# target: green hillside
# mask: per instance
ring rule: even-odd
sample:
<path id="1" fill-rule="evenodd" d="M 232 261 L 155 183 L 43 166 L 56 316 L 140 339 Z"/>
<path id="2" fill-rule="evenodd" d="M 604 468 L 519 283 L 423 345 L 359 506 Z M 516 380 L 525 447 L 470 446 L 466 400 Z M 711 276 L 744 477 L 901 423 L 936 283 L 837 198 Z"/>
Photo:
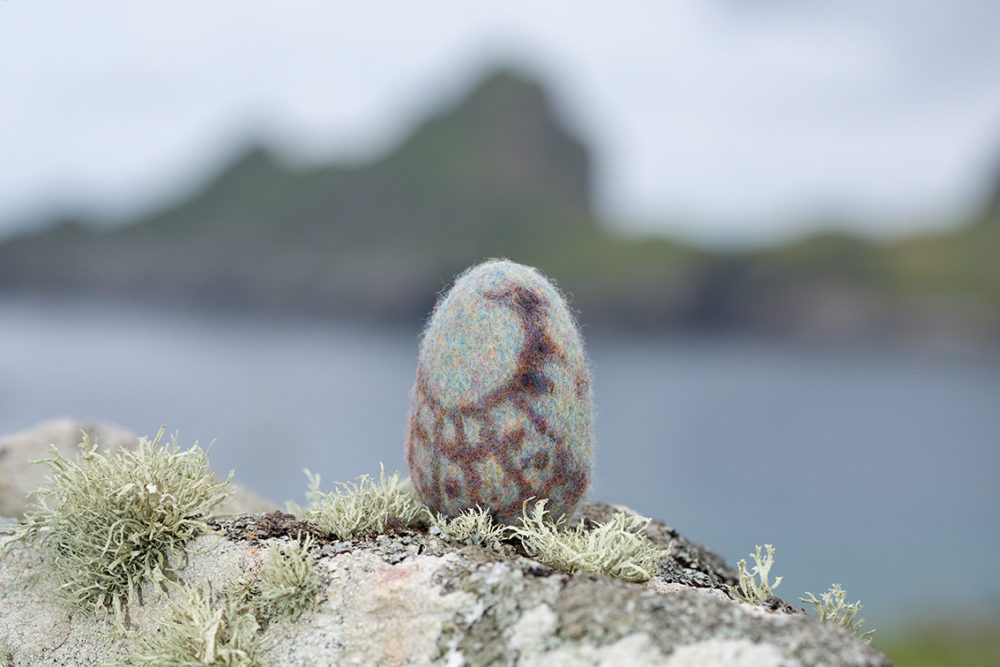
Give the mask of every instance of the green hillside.
<path id="1" fill-rule="evenodd" d="M 882 329 L 956 317 L 978 330 L 1000 331 L 999 212 L 949 234 L 926 235 L 885 247 L 842 235 L 824 235 L 749 255 L 711 253 L 665 239 L 625 240 L 609 232 L 591 208 L 592 172 L 588 149 L 560 123 L 543 88 L 512 72 L 500 71 L 486 78 L 459 103 L 427 120 L 396 148 L 368 165 L 293 168 L 259 146 L 246 150 L 193 195 L 114 230 L 73 219 L 0 245 L 0 289 L 102 294 L 230 308 L 327 314 L 355 314 L 410 321 L 428 312 L 435 294 L 458 270 L 489 256 L 504 256 L 541 267 L 571 293 L 585 321 L 638 325 L 807 330 L 831 328 L 830 313 L 847 312 L 851 317 L 833 322 L 832 329 Z"/>

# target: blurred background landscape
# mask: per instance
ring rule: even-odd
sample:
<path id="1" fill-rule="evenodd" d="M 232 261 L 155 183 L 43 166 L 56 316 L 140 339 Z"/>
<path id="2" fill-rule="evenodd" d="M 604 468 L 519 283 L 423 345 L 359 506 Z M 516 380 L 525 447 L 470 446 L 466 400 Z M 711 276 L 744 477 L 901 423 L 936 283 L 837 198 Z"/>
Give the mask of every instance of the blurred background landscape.
<path id="1" fill-rule="evenodd" d="M 0 246 L 0 285 L 10 289 L 51 293 L 112 295 L 138 300 L 286 314 L 353 316 L 411 324 L 430 310 L 437 289 L 470 263 L 492 256 L 507 256 L 542 268 L 573 296 L 583 322 L 635 328 L 761 332 L 851 339 L 881 337 L 989 343 L 1000 333 L 1000 177 L 969 216 L 958 213 L 946 229 L 879 241 L 835 227 L 754 249 L 711 249 L 666 234 L 629 237 L 595 211 L 593 156 L 586 144 L 564 127 L 545 89 L 524 72 L 487 70 L 462 99 L 420 124 L 384 154 L 364 164 L 294 166 L 266 146 L 250 144 L 202 184 L 151 211 L 117 221 L 70 216 L 38 221 L 37 230 L 14 236 Z"/>
<path id="2" fill-rule="evenodd" d="M 185 441 L 216 439 L 212 463 L 275 501 L 303 498 L 305 466 L 333 482 L 386 467 L 400 469 L 419 327 L 455 273 L 485 258 L 503 256 L 538 267 L 571 296 L 593 360 L 599 414 L 595 500 L 628 504 L 737 561 L 757 544 L 774 543 L 785 600 L 838 583 L 863 602 L 876 642 L 899 664 L 993 664 L 1000 659 L 989 638 L 1000 623 L 1000 580 L 992 563 L 1000 545 L 1000 452 L 1000 45 L 994 36 L 1000 9 L 984 0 L 934 7 L 897 2 L 792 5 L 784 2 L 624 3 L 613 11 L 554 2 L 547 10 L 489 4 L 474 16 L 456 2 L 359 9 L 307 2 L 130 9 L 103 2 L 54 10 L 10 1 L 0 11 L 0 174 L 0 432 L 10 433 L 59 414 L 103 419 L 149 434 L 164 423 Z"/>

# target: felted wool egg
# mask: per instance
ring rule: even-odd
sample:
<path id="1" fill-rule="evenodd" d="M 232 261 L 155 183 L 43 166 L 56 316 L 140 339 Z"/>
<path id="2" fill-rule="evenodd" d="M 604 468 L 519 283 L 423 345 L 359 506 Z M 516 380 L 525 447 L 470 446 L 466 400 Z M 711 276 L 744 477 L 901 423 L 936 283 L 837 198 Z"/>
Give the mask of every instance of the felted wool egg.
<path id="1" fill-rule="evenodd" d="M 417 497 L 433 510 L 452 517 L 478 504 L 506 523 L 521 515 L 523 501 L 547 499 L 546 509 L 555 516 L 570 515 L 585 494 L 590 479 L 593 453 L 593 399 L 589 366 L 582 339 L 565 299 L 554 285 L 533 268 L 505 260 L 491 260 L 468 269 L 438 301 L 421 337 L 405 454 Z"/>

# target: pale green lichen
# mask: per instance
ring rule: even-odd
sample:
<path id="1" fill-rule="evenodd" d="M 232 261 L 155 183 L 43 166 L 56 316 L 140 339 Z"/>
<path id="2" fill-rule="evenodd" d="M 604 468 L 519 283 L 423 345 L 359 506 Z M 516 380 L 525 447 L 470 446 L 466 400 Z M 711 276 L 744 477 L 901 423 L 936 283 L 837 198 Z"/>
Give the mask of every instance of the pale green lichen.
<path id="1" fill-rule="evenodd" d="M 170 600 L 168 608 L 154 632 L 136 636 L 130 654 L 119 664 L 126 665 L 147 665 L 187 667 L 214 665 L 229 667 L 252 667 L 265 664 L 260 655 L 266 646 L 260 634 L 258 621 L 251 612 L 241 607 L 238 601 L 225 596 L 214 603 L 210 591 L 204 585 L 200 590 L 183 584 Z"/>
<path id="2" fill-rule="evenodd" d="M 728 585 L 731 594 L 750 603 L 756 603 L 765 601 L 773 596 L 773 592 L 781 583 L 783 577 L 777 577 L 772 585 L 769 581 L 770 571 L 774 563 L 774 548 L 769 543 L 763 546 L 767 554 L 762 554 L 760 545 L 755 545 L 755 551 L 749 555 L 754 559 L 755 564 L 752 570 L 748 570 L 746 560 L 742 559 L 738 562 L 739 580 L 738 586 Z"/>
<path id="3" fill-rule="evenodd" d="M 496 524 L 488 510 L 478 507 L 468 509 L 452 519 L 440 514 L 435 515 L 431 524 L 430 533 L 440 535 L 446 540 L 460 544 L 482 546 L 487 546 L 504 537 L 507 533 L 506 527 Z"/>
<path id="4" fill-rule="evenodd" d="M 304 509 L 289 502 L 289 510 L 323 531 L 344 539 L 383 533 L 390 527 L 429 525 L 431 534 L 437 534 L 452 542 L 488 546 L 507 538 L 517 538 L 526 554 L 553 568 L 572 573 L 582 571 L 606 574 L 628 581 L 644 582 L 656 575 L 657 563 L 669 553 L 669 549 L 659 548 L 641 533 L 651 521 L 647 518 L 619 513 L 606 522 L 588 529 L 582 524 L 573 529 L 566 529 L 562 517 L 554 521 L 545 510 L 546 500 L 537 501 L 529 512 L 527 504 L 517 526 L 504 526 L 495 524 L 488 510 L 476 506 L 452 518 L 434 514 L 417 500 L 405 482 L 400 482 L 397 473 L 388 478 L 382 466 L 378 482 L 364 474 L 354 483 L 338 483 L 336 492 L 320 492 L 320 477 L 305 470 L 311 486 L 306 495 L 310 505 Z"/>
<path id="5" fill-rule="evenodd" d="M 310 486 L 306 495 L 309 505 L 305 510 L 290 504 L 290 510 L 321 530 L 343 539 L 383 533 L 392 525 L 413 526 L 431 521 L 430 511 L 417 500 L 406 484 L 400 482 L 398 472 L 387 478 L 384 467 L 380 465 L 381 470 L 379 482 L 366 475 L 359 476 L 357 483 L 337 483 L 338 488 L 334 491 L 326 493 L 320 491 L 320 477 L 305 470 Z"/>
<path id="6" fill-rule="evenodd" d="M 568 530 L 563 527 L 564 519 L 552 520 L 544 508 L 545 500 L 537 501 L 529 513 L 526 506 L 517 524 L 509 528 L 511 535 L 519 539 L 527 555 L 553 568 L 571 573 L 583 571 L 610 575 L 627 581 L 640 583 L 648 580 L 656 574 L 658 562 L 669 554 L 669 548 L 659 548 L 641 533 L 651 521 L 646 518 L 617 512 L 608 522 L 598 524 L 592 528 L 585 528 L 583 524 Z"/>
<path id="7" fill-rule="evenodd" d="M 865 621 L 863 617 L 859 618 L 862 608 L 862 602 L 846 603 L 846 593 L 839 584 L 835 584 L 818 599 L 810 592 L 806 592 L 806 597 L 800 598 L 800 601 L 812 604 L 821 620 L 838 623 L 852 632 L 856 637 L 870 643 L 874 630 L 862 631 Z"/>
<path id="8" fill-rule="evenodd" d="M 77 461 L 68 460 L 53 445 L 51 457 L 37 462 L 47 465 L 52 471 L 44 486 L 32 492 L 36 500 L 26 513 L 27 522 L 15 539 L 39 538 L 68 602 L 74 606 L 113 614 L 116 629 L 124 631 L 125 606 L 132 603 L 143 581 L 162 581 L 170 571 L 185 563 L 185 543 L 196 535 L 211 530 L 206 521 L 212 509 L 225 499 L 228 480 L 220 483 L 208 469 L 207 454 L 196 444 L 186 451 L 179 448 L 175 436 L 170 445 L 160 445 L 166 429 L 162 427 L 153 441 L 141 438 L 135 451 L 121 448 L 114 452 L 97 453 L 98 444 L 84 435 Z"/>
<path id="9" fill-rule="evenodd" d="M 313 558 L 312 549 L 314 542 L 312 536 L 307 536 L 301 543 L 296 542 L 286 545 L 274 545 L 269 548 L 262 567 L 256 575 L 241 579 L 231 596 L 235 599 L 244 601 L 260 622 L 265 624 L 275 621 L 296 619 L 304 612 L 314 607 L 318 596 L 323 588 L 322 576 Z"/>

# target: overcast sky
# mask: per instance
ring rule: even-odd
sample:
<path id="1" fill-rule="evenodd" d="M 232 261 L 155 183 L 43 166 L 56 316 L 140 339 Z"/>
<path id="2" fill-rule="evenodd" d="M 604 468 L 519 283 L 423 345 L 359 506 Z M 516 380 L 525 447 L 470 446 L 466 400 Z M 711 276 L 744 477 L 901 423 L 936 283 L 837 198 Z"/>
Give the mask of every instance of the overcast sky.
<path id="1" fill-rule="evenodd" d="M 157 3 L 93 0 L 1 0 L 0 5 L 0 236 L 31 214 L 80 206 L 120 216 L 162 200 L 202 178 L 250 138 L 259 134 L 297 160 L 366 159 L 386 149 L 430 110 L 454 98 L 493 62 L 515 63 L 550 85 L 568 119 L 595 151 L 599 210 L 635 230 L 659 230 L 710 243 L 757 243 L 805 232 L 815 221 L 843 218 L 856 228 L 880 234 L 916 229 L 970 210 L 1000 168 L 1000 3 L 993 0 L 819 2 L 810 0 L 702 0 L 591 2 L 334 2 L 330 0 L 179 0 Z"/>

